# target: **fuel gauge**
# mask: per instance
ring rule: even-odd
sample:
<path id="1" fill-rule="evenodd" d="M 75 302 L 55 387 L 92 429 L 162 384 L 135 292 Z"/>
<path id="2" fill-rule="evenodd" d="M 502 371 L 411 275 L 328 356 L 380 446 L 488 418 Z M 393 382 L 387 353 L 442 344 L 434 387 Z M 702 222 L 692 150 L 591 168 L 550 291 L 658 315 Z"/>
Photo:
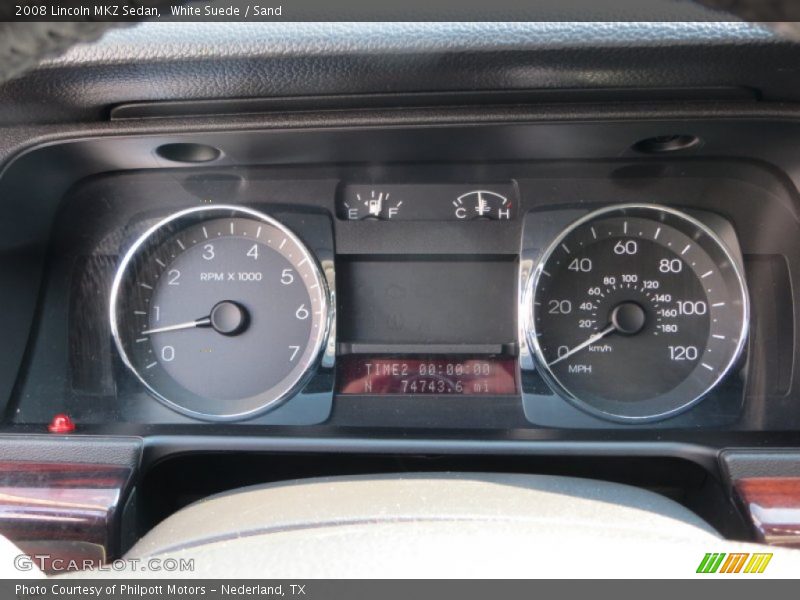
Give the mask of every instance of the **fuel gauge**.
<path id="1" fill-rule="evenodd" d="M 347 198 L 343 201 L 344 215 L 349 220 L 374 219 L 384 219 L 388 220 L 396 217 L 404 201 L 393 198 L 391 192 L 374 189 L 367 191 L 359 191 L 354 193 L 352 197 Z"/>

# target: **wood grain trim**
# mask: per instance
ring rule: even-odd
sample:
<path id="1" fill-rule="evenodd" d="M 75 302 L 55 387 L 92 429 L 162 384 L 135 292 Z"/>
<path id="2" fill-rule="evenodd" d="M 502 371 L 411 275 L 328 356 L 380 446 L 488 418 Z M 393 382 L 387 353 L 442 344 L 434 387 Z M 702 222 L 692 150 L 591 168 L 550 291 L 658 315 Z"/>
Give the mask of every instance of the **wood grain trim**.
<path id="1" fill-rule="evenodd" d="M 132 476 L 132 468 L 116 465 L 68 463 L 13 462 L 0 462 L 0 532 L 29 555 L 49 555 L 50 559 L 34 560 L 47 571 L 52 571 L 53 561 L 78 561 L 79 568 L 101 564 L 114 557 L 117 547 L 115 519 Z"/>
<path id="2" fill-rule="evenodd" d="M 760 541 L 773 545 L 800 548 L 800 477 L 759 477 L 740 479 L 734 482 L 734 487 L 739 498 L 749 515 Z"/>

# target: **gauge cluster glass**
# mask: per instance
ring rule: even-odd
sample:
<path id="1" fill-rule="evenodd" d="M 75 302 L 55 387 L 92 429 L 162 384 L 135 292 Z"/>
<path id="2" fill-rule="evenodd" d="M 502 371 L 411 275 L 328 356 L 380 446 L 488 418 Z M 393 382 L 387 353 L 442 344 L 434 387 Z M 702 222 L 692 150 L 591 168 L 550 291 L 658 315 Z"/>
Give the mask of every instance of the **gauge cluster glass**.
<path id="1" fill-rule="evenodd" d="M 716 233 L 695 218 L 674 209 L 651 205 L 620 205 L 601 209 L 586 216 L 564 230 L 545 252 L 533 274 L 527 296 L 527 338 L 543 376 L 561 395 L 593 414 L 617 420 L 653 420 L 674 414 L 696 403 L 729 373 L 742 352 L 748 329 L 748 298 L 739 262 Z"/>
<path id="2" fill-rule="evenodd" d="M 251 417 L 277 405 L 295 392 L 317 364 L 330 324 L 328 288 L 318 263 L 299 238 L 282 224 L 268 216 L 246 208 L 230 206 L 198 207 L 176 213 L 152 227 L 133 244 L 120 264 L 112 286 L 110 316 L 112 333 L 123 362 L 157 399 L 181 413 L 208 420 L 229 420 Z"/>

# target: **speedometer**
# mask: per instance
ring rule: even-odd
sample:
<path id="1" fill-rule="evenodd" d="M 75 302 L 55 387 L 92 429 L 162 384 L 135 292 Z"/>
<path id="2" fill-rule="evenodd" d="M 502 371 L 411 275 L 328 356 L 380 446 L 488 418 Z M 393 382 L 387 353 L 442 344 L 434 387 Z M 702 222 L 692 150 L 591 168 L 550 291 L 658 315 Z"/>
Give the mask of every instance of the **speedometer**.
<path id="1" fill-rule="evenodd" d="M 702 222 L 677 210 L 654 205 L 620 205 L 597 210 L 569 226 L 547 249 L 534 272 L 528 292 L 527 337 L 543 375 L 559 393 L 586 411 L 615 420 L 651 420 L 667 417 L 695 404 L 728 374 L 742 352 L 748 328 L 748 300 L 740 265 L 720 237 Z"/>
<path id="2" fill-rule="evenodd" d="M 327 283 L 315 258 L 296 235 L 277 220 L 248 208 L 229 206 L 190 208 L 157 223 L 137 240 L 123 258 L 112 286 L 110 314 L 112 332 L 122 361 L 156 398 L 178 412 L 208 420 L 230 420 L 250 417 L 270 409 L 290 397 L 310 375 L 321 354 L 331 318 Z"/>

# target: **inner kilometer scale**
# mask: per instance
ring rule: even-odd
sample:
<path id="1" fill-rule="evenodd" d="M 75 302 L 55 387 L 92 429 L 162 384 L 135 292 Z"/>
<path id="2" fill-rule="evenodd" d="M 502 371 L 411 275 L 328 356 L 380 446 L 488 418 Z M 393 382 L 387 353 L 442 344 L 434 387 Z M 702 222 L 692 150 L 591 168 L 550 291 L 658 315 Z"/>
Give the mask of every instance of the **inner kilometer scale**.
<path id="1" fill-rule="evenodd" d="M 672 415 L 696 403 L 726 376 L 741 353 L 747 334 L 748 300 L 739 262 L 716 233 L 698 220 L 674 209 L 653 205 L 619 205 L 595 211 L 569 226 L 547 249 L 533 274 L 528 294 L 527 337 L 543 375 L 558 392 L 587 411 L 616 420 L 652 420 Z"/>

